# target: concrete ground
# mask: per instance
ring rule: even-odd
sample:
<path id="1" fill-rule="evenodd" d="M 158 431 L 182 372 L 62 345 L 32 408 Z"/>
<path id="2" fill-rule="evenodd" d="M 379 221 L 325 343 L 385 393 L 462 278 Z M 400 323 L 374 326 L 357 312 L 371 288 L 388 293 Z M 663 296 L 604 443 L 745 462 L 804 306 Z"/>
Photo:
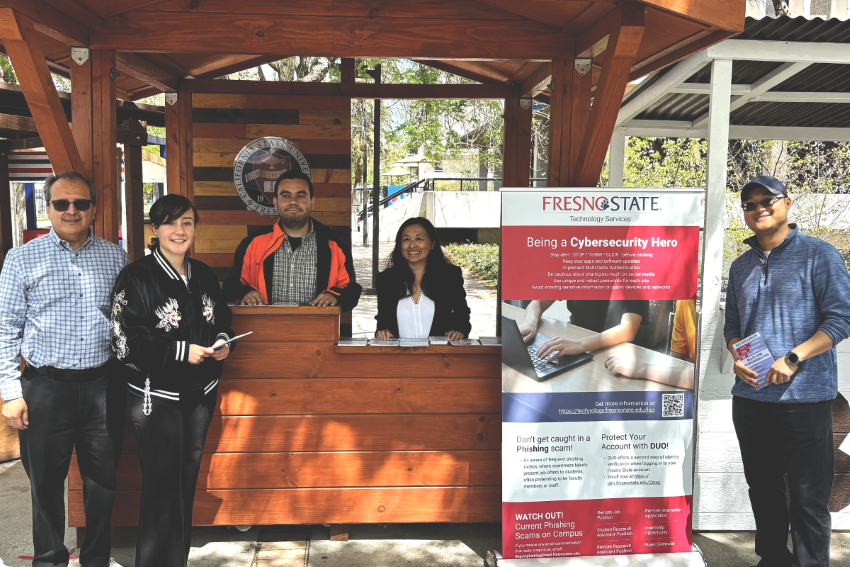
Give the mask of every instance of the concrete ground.
<path id="1" fill-rule="evenodd" d="M 487 550 L 501 550 L 501 524 L 403 524 L 399 525 L 353 525 L 348 542 L 329 541 L 330 529 L 324 526 L 256 526 L 243 533 L 232 527 L 198 527 L 193 530 L 193 540 L 189 567 L 482 567 Z M 25 557 L 31 554 L 31 512 L 28 480 L 19 460 L 0 464 L 0 567 L 23 567 L 31 564 Z M 753 533 L 749 532 L 697 533 L 693 539 L 703 552 L 710 567 L 748 567 L 756 564 L 758 559 L 753 552 Z M 113 533 L 113 567 L 134 567 L 136 528 L 114 528 Z M 831 566 L 850 567 L 850 534 L 834 532 L 832 540 Z M 68 528 L 65 540 L 68 549 L 75 549 L 75 530 Z M 79 567 L 79 562 L 74 558 L 70 567 Z"/>

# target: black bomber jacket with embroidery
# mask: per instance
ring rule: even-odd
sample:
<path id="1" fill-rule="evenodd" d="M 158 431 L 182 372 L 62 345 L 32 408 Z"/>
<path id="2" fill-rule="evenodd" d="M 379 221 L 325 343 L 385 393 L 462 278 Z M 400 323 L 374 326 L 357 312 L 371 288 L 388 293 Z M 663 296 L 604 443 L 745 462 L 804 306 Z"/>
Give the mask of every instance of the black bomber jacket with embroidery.
<path id="1" fill-rule="evenodd" d="M 214 272 L 203 262 L 188 258 L 186 268 L 187 284 L 157 248 L 149 255 L 126 266 L 119 275 L 113 288 L 111 323 L 112 328 L 111 347 L 114 354 L 127 368 L 127 380 L 130 391 L 143 397 L 147 388 L 150 396 L 177 401 L 182 393 L 199 390 L 209 393 L 217 384 L 224 364 L 208 356 L 198 365 L 188 363 L 189 346 L 193 344 L 210 347 L 220 338 L 227 340 L 235 336 L 231 326 L 233 315 L 225 300 Z"/>

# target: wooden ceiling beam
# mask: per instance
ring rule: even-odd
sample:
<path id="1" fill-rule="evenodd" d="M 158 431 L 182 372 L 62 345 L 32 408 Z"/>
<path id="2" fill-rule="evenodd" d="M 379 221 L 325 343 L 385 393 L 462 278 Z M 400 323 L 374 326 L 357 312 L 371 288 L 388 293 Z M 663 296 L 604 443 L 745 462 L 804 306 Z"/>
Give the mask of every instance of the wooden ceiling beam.
<path id="1" fill-rule="evenodd" d="M 516 0 L 477 0 L 480 2 L 521 16 L 525 18 L 552 26 L 557 26 L 553 21 L 551 16 L 548 10 L 541 10 L 539 4 L 531 4 Z M 571 1 L 584 4 L 589 0 L 567 0 L 566 4 Z M 551 2 L 554 8 L 555 2 Z"/>
<path id="2" fill-rule="evenodd" d="M 640 0 L 646 5 L 663 10 L 694 21 L 715 29 L 738 32 L 744 31 L 744 25 L 746 10 L 746 3 L 738 0 L 719 0 L 705 1 L 683 0 Z"/>
<path id="3" fill-rule="evenodd" d="M 553 66 L 552 62 L 547 62 L 542 64 L 527 78 L 520 84 L 520 97 L 524 98 L 533 97 L 544 91 L 548 88 L 548 84 L 551 78 L 553 70 Z"/>
<path id="4" fill-rule="evenodd" d="M 369 99 L 424 100 L 488 100 L 509 98 L 512 92 L 510 85 L 496 84 L 477 85 L 473 84 L 391 84 L 354 83 L 356 84 L 254 81 L 251 88 L 254 94 L 324 96 L 340 96 Z M 245 92 L 245 81 L 197 80 L 186 80 L 188 93 L 197 93 L 214 92 L 224 94 L 232 93 L 241 94 Z"/>
<path id="5" fill-rule="evenodd" d="M 576 163 L 575 169 L 570 172 L 570 187 L 596 187 L 611 137 L 616 122 L 625 89 L 634 60 L 639 50 L 644 31 L 644 17 L 645 9 L 642 4 L 626 2 L 619 5 L 617 9 L 620 24 L 618 29 L 610 33 L 604 56 L 602 71 L 594 96 L 593 104 Z"/>
<path id="6" fill-rule="evenodd" d="M 11 9 L 25 15 L 31 19 L 36 30 L 62 43 L 75 46 L 88 46 L 89 31 L 87 27 L 43 0 L 0 0 L 0 9 Z"/>
<path id="7" fill-rule="evenodd" d="M 65 112 L 55 87 L 31 18 L 8 8 L 0 10 L 0 34 L 18 78 L 39 133 L 43 140 L 52 164 L 57 171 L 84 171 L 82 159 L 65 116 Z"/>
<path id="8" fill-rule="evenodd" d="M 235 63 L 207 72 L 203 72 L 193 76 L 188 76 L 182 77 L 189 79 L 193 78 L 200 79 L 213 79 L 221 77 L 247 69 L 278 61 L 286 58 L 289 56 L 276 54 L 277 55 L 266 55 Z"/>
<path id="9" fill-rule="evenodd" d="M 416 60 L 417 63 L 425 65 L 471 80 L 486 84 L 501 84 L 500 82 L 490 77 L 477 73 L 473 71 L 456 67 L 446 62 L 435 60 Z"/>
<path id="10" fill-rule="evenodd" d="M 177 77 L 169 73 L 138 55 L 131 53 L 120 52 L 116 54 L 116 62 L 117 70 L 141 81 L 146 84 L 156 88 L 162 92 L 176 92 L 177 82 Z"/>
<path id="11" fill-rule="evenodd" d="M 340 57 L 384 57 L 426 59 L 508 59 L 550 60 L 553 53 L 571 53 L 575 39 L 539 22 L 516 20 L 429 19 L 258 15 L 257 19 L 244 14 L 235 26 L 232 14 L 161 12 L 132 12 L 121 18 L 113 18 L 91 32 L 90 47 L 95 48 L 137 52 L 236 53 L 279 56 L 288 53 L 308 53 L 315 56 Z"/>
<path id="12" fill-rule="evenodd" d="M 631 8 L 627 8 L 633 13 L 646 9 L 643 6 L 636 2 L 622 4 L 616 9 L 610 12 L 598 20 L 583 32 L 576 37 L 575 50 L 576 58 L 592 58 L 596 57 L 605 51 L 608 42 L 611 35 L 619 32 L 623 23 L 623 8 L 624 4 L 632 4 Z"/>

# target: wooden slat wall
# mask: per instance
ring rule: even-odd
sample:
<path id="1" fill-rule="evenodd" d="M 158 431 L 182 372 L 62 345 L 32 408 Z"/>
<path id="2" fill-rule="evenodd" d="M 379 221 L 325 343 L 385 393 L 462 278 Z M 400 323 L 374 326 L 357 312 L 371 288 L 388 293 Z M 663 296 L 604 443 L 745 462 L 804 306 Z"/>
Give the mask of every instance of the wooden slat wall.
<path id="1" fill-rule="evenodd" d="M 337 315 L 321 315 L 302 307 L 283 315 L 247 308 L 236 308 L 235 331 L 254 330 L 228 360 L 219 388 L 219 400 L 207 440 L 196 494 L 195 525 L 426 522 L 495 522 L 501 519 L 501 356 L 498 350 L 482 346 L 480 353 L 334 353 Z M 129 526 L 137 524 L 141 477 L 135 440 L 129 426 L 125 431 L 124 452 L 119 469 L 119 490 L 113 519 L 114 525 Z M 69 526 L 83 526 L 82 486 L 75 460 L 69 478 Z"/>
<path id="2" fill-rule="evenodd" d="M 337 96 L 285 96 L 250 94 L 251 84 L 246 82 L 244 94 L 204 92 L 191 94 L 191 115 L 193 180 L 190 193 L 201 216 L 202 229 L 195 243 L 195 256 L 212 267 L 222 281 L 232 263 L 232 255 L 241 239 L 258 226 L 271 224 L 276 218 L 263 216 L 248 210 L 236 193 L 232 181 L 233 165 L 236 155 L 246 145 L 259 137 L 274 136 L 288 139 L 305 155 L 312 173 L 316 203 L 313 215 L 319 221 L 334 228 L 343 239 L 350 241 L 351 155 L 350 98 Z"/>

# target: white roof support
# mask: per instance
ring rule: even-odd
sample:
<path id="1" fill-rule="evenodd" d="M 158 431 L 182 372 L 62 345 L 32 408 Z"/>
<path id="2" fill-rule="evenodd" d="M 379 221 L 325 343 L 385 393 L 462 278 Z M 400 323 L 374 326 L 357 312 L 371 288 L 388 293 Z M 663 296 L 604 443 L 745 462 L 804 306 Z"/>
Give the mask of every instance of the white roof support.
<path id="1" fill-rule="evenodd" d="M 850 64 L 850 44 L 844 43 L 830 43 L 748 40 L 740 40 L 730 39 L 707 48 L 706 52 L 709 59 L 724 58 L 734 60 L 786 62 L 790 59 L 795 62 L 816 63 Z"/>
<path id="2" fill-rule="evenodd" d="M 838 103 L 845 104 L 850 103 L 850 93 L 844 92 L 809 92 L 787 91 L 769 91 L 751 98 L 749 102 L 778 102 L 801 103 Z M 668 93 L 709 95 L 710 84 L 700 83 L 684 83 L 668 91 Z M 732 95 L 748 95 L 752 90 L 754 85 L 733 84 L 731 89 Z"/>
<path id="3" fill-rule="evenodd" d="M 732 112 L 743 106 L 760 95 L 765 93 L 772 88 L 782 83 L 812 64 L 808 62 L 791 62 L 781 65 L 754 83 L 748 93 L 736 97 L 731 103 L 730 112 Z M 703 123 L 707 121 L 709 113 L 706 113 L 693 121 L 693 127 L 697 128 L 701 127 Z"/>
<path id="4" fill-rule="evenodd" d="M 708 64 L 707 51 L 702 51 L 688 57 L 677 64 L 656 82 L 632 98 L 621 108 L 616 122 L 618 126 L 632 119 L 673 89 L 680 85 L 691 76 Z"/>
<path id="5" fill-rule="evenodd" d="M 739 126 L 731 125 L 729 135 L 731 139 L 781 140 L 790 141 L 850 141 L 850 128 L 791 127 L 779 126 Z M 622 132 L 628 136 L 643 137 L 702 138 L 708 137 L 708 128 L 704 126 L 700 128 L 692 128 L 692 121 L 667 121 L 633 120 L 622 127 Z"/>

